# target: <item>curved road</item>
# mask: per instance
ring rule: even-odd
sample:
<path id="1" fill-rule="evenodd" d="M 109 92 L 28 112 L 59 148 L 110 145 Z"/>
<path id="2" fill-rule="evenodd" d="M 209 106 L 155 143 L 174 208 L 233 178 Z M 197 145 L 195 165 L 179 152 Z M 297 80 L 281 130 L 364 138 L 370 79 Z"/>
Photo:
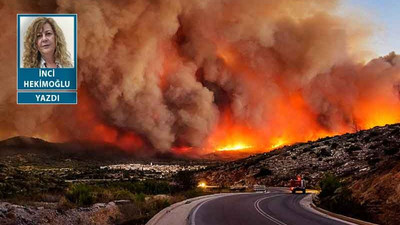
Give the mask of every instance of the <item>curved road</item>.
<path id="1" fill-rule="evenodd" d="M 336 225 L 351 224 L 351 223 L 335 219 L 316 212 L 304 206 L 301 200 L 308 195 L 298 194 L 292 194 L 276 189 L 267 193 L 239 194 L 212 199 L 204 202 L 194 208 L 190 216 L 190 224 L 193 225 L 304 225 Z"/>

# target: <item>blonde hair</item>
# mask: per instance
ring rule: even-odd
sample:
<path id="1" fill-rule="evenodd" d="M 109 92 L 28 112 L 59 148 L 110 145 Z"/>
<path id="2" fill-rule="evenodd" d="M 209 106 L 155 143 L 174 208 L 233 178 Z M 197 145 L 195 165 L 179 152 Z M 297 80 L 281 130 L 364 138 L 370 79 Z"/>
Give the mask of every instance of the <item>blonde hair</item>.
<path id="1" fill-rule="evenodd" d="M 39 68 L 40 66 L 41 55 L 38 49 L 37 44 L 37 34 L 42 28 L 47 22 L 52 28 L 55 36 L 55 44 L 56 46 L 54 55 L 55 61 L 59 63 L 63 68 L 68 67 L 72 67 L 72 65 L 69 52 L 68 52 L 64 35 L 60 27 L 56 24 L 55 20 L 51 18 L 39 17 L 33 21 L 33 23 L 29 26 L 25 35 L 24 42 L 24 48 L 25 48 L 23 56 L 23 64 L 24 68 Z"/>

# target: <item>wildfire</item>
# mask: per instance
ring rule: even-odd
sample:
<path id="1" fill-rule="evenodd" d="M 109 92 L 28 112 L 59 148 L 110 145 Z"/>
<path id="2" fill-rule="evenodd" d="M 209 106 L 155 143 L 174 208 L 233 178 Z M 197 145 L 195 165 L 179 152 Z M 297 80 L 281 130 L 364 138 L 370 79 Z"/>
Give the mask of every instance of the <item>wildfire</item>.
<path id="1" fill-rule="evenodd" d="M 217 148 L 218 151 L 230 151 L 241 150 L 245 150 L 253 148 L 254 146 L 249 145 L 242 143 L 238 142 L 240 143 L 236 143 L 231 145 L 224 146 L 220 148 Z"/>
<path id="2" fill-rule="evenodd" d="M 270 149 L 275 149 L 280 147 L 288 143 L 287 142 L 287 141 L 284 140 L 286 139 L 280 138 L 276 140 L 277 141 L 273 143 L 275 144 L 272 144 Z"/>
<path id="3" fill-rule="evenodd" d="M 173 153 L 174 151 L 174 153 L 179 155 L 181 154 L 185 154 L 191 151 L 192 149 L 193 151 L 193 147 L 183 146 L 179 147 L 172 147 L 171 149 Z"/>
<path id="4" fill-rule="evenodd" d="M 87 136 L 80 138 L 85 139 L 92 141 L 99 142 L 103 142 L 115 145 L 127 151 L 135 150 L 143 146 L 143 142 L 140 137 L 133 133 L 135 132 L 122 130 L 108 125 L 102 122 L 98 117 L 96 113 L 94 105 L 88 94 L 85 89 L 81 89 L 79 94 L 79 98 L 80 104 L 78 105 L 77 116 L 78 120 L 88 131 L 85 135 Z"/>
<path id="5" fill-rule="evenodd" d="M 231 111 L 227 109 L 221 116 L 220 120 L 218 125 L 208 139 L 206 149 L 209 151 L 253 151 L 253 148 L 259 146 L 259 140 L 262 139 L 260 135 L 248 126 L 244 125 L 238 123 L 233 120 Z"/>
<path id="6" fill-rule="evenodd" d="M 47 141 L 56 137 L 113 144 L 128 151 L 138 150 L 144 146 L 150 151 L 171 152 L 179 155 L 192 156 L 218 151 L 228 155 L 231 151 L 256 153 L 268 151 L 299 142 L 311 141 L 320 138 L 400 122 L 400 56 L 394 53 L 365 62 L 361 59 L 371 49 L 365 48 L 373 29 L 362 23 L 363 19 L 353 22 L 345 14 L 337 15 L 334 1 L 307 0 L 301 1 L 255 1 L 257 5 L 245 0 L 227 1 L 126 1 L 122 4 L 116 1 L 106 0 L 87 8 L 85 4 L 68 3 L 64 0 L 52 5 L 52 11 L 69 11 L 81 14 L 80 21 L 79 43 L 83 50 L 79 54 L 79 104 L 71 106 L 41 106 L 33 110 L 32 106 L 18 106 L 11 104 L 0 107 L 0 136 L 41 134 Z M 37 4 L 28 4 L 34 8 L 21 8 L 20 4 L 1 4 L 4 21 L 13 20 L 16 12 L 35 12 Z M 11 33 L 0 39 L 4 52 L 14 52 L 14 46 L 13 23 L 3 23 Z M 15 102 L 15 92 L 10 87 L 10 79 L 3 79 L 1 83 L 5 93 L 0 95 L 0 99 L 6 104 Z M 116 17 L 113 12 L 125 12 Z"/>
<path id="7" fill-rule="evenodd" d="M 359 125 L 361 129 L 367 129 L 371 128 L 375 126 L 382 126 L 388 124 L 392 124 L 400 121 L 400 104 L 394 101 L 392 102 L 387 101 L 382 100 L 364 101 L 359 103 L 358 108 L 359 109 L 356 113 L 356 118 Z"/>

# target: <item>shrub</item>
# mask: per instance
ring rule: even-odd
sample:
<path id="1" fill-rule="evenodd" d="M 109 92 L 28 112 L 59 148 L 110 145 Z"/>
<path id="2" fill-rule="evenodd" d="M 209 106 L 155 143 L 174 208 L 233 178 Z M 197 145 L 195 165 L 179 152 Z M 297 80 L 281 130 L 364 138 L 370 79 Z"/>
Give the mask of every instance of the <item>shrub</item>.
<path id="1" fill-rule="evenodd" d="M 197 197 L 203 195 L 204 192 L 201 189 L 197 188 L 195 189 L 189 190 L 183 193 L 183 194 L 187 199 Z"/>
<path id="2" fill-rule="evenodd" d="M 135 199 L 136 202 L 144 202 L 145 200 L 145 195 L 142 193 L 138 193 L 140 194 L 136 194 L 134 199 Z"/>
<path id="3" fill-rule="evenodd" d="M 57 207 L 58 210 L 62 210 L 63 211 L 74 208 L 76 206 L 73 203 L 64 196 L 59 200 Z"/>
<path id="4" fill-rule="evenodd" d="M 379 133 L 379 132 L 375 130 L 374 130 L 370 132 L 369 137 L 374 137 L 380 134 Z"/>
<path id="5" fill-rule="evenodd" d="M 168 200 L 164 199 L 165 200 L 156 200 L 155 203 L 155 207 L 156 211 L 160 211 L 160 210 L 165 208 L 171 205 Z"/>
<path id="6" fill-rule="evenodd" d="M 179 186 L 182 190 L 188 190 L 192 189 L 196 187 L 196 180 L 195 180 L 193 172 L 189 171 L 181 171 L 177 173 L 174 178 L 175 181 Z"/>
<path id="7" fill-rule="evenodd" d="M 390 134 L 391 135 L 398 135 L 400 132 L 400 130 L 399 129 L 395 129 L 391 131 Z"/>
<path id="8" fill-rule="evenodd" d="M 94 200 L 93 194 L 91 188 L 91 187 L 85 184 L 75 184 L 71 186 L 70 186 L 66 193 L 66 198 L 73 203 L 74 203 L 80 206 L 87 206 L 93 204 Z"/>
<path id="9" fill-rule="evenodd" d="M 38 201 L 45 202 L 59 202 L 62 196 L 58 195 L 58 194 L 42 193 L 43 194 L 39 194 L 38 199 L 39 197 Z"/>
<path id="10" fill-rule="evenodd" d="M 321 157 L 327 157 L 331 156 L 331 152 L 324 148 L 322 149 L 321 149 L 319 153 L 316 155 L 319 157 L 323 156 Z"/>
<path id="11" fill-rule="evenodd" d="M 391 144 L 391 141 L 387 139 L 383 139 L 385 140 L 382 140 L 381 145 L 387 147 Z"/>
<path id="12" fill-rule="evenodd" d="M 370 150 L 375 150 L 379 149 L 380 145 L 381 144 L 377 143 L 375 144 L 371 144 L 369 147 Z"/>
<path id="13" fill-rule="evenodd" d="M 136 196 L 127 190 L 121 189 L 123 190 L 116 190 L 113 195 L 114 199 L 117 200 L 135 200 L 135 198 Z"/>
<path id="14" fill-rule="evenodd" d="M 270 175 L 272 175 L 272 171 L 269 169 L 264 167 L 262 168 L 261 168 L 259 172 L 255 175 L 253 176 L 256 177 L 262 177 Z"/>
<path id="15" fill-rule="evenodd" d="M 354 217 L 366 220 L 370 220 L 370 216 L 367 212 L 364 206 L 359 203 L 352 195 L 352 191 L 340 182 L 338 178 L 331 174 L 326 174 L 324 178 L 320 181 L 321 193 L 319 194 L 321 206 L 327 210 L 353 217 Z"/>
<path id="16" fill-rule="evenodd" d="M 143 182 L 144 188 L 143 192 L 136 192 L 139 193 L 150 194 L 154 195 L 161 194 L 167 194 L 171 192 L 171 190 L 170 186 L 167 182 L 163 181 L 147 180 Z"/>
<path id="17" fill-rule="evenodd" d="M 372 166 L 379 162 L 380 160 L 380 158 L 378 157 L 373 157 L 369 158 L 367 162 L 368 162 L 368 165 Z"/>
<path id="18" fill-rule="evenodd" d="M 334 194 L 335 190 L 342 186 L 338 178 L 332 174 L 328 174 L 330 173 L 326 174 L 324 178 L 320 181 L 319 185 L 321 188 L 321 192 L 319 195 L 321 198 L 327 196 L 331 196 Z"/>
<path id="19" fill-rule="evenodd" d="M 362 141 L 365 142 L 370 142 L 370 138 L 371 137 L 367 136 L 363 138 Z"/>
<path id="20" fill-rule="evenodd" d="M 334 142 L 335 143 L 332 143 L 330 147 L 332 148 L 330 149 L 335 149 L 339 146 L 338 143 Z"/>
<path id="21" fill-rule="evenodd" d="M 168 182 L 164 181 L 148 180 L 144 181 L 128 182 L 115 182 L 110 185 L 105 187 L 111 187 L 117 189 L 123 189 L 128 191 L 132 193 L 133 194 L 138 194 L 140 193 L 152 195 L 155 194 L 167 194 L 171 193 L 171 189 L 172 189 Z"/>
<path id="22" fill-rule="evenodd" d="M 396 154 L 399 150 L 399 148 L 393 147 L 388 147 L 384 149 L 384 154 L 387 155 L 392 155 Z"/>
<path id="23" fill-rule="evenodd" d="M 350 153 L 354 151 L 361 150 L 362 148 L 360 146 L 356 145 L 352 145 L 346 149 L 346 152 Z"/>

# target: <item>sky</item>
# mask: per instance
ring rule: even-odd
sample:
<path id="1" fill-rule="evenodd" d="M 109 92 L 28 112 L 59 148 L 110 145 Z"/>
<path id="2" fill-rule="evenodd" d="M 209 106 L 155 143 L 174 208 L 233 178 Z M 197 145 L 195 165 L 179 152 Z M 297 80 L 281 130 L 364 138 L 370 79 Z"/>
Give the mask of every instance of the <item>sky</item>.
<path id="1" fill-rule="evenodd" d="M 348 10 L 352 10 L 361 11 L 364 16 L 375 23 L 376 29 L 370 43 L 373 51 L 379 56 L 386 55 L 392 51 L 394 51 L 398 54 L 400 54 L 400 0 L 343 0 L 341 9 Z"/>

